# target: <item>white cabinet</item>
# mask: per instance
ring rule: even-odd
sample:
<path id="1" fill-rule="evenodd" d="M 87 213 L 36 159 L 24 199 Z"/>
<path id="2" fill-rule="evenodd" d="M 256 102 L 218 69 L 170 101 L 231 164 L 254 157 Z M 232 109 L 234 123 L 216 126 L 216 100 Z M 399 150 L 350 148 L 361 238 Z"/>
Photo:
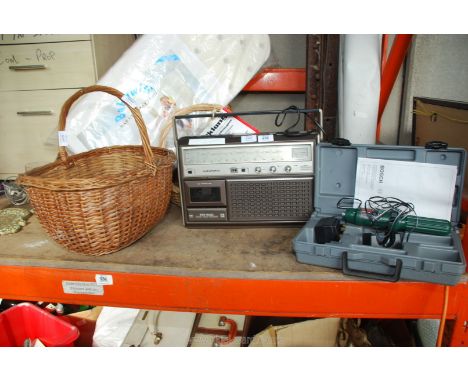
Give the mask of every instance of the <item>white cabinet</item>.
<path id="1" fill-rule="evenodd" d="M 21 44 L 52 42 L 75 41 L 86 40 L 88 41 L 92 39 L 91 35 L 84 34 L 78 35 L 52 34 L 0 34 L 0 45 Z"/>
<path id="2" fill-rule="evenodd" d="M 0 90 L 26 90 L 70 88 L 77 88 L 93 84 L 96 80 L 92 45 L 91 41 L 77 41 L 73 42 L 16 45 L 0 46 Z"/>
<path id="3" fill-rule="evenodd" d="M 0 180 L 25 171 L 25 165 L 29 166 L 33 163 L 46 163 L 55 159 L 57 148 L 46 144 L 47 139 L 55 128 L 56 130 L 61 107 L 65 100 L 80 88 L 93 85 L 134 41 L 134 35 L 0 35 Z"/>

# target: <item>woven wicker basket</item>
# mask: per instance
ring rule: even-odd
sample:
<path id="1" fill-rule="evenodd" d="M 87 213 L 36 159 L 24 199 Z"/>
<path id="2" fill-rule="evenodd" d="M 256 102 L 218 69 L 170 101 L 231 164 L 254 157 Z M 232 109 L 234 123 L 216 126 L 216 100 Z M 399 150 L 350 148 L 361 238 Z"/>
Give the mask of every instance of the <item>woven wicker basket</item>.
<path id="1" fill-rule="evenodd" d="M 122 99 L 123 93 L 113 88 L 95 85 L 81 90 L 70 97 L 62 107 L 59 122 L 59 131 L 64 131 L 67 114 L 73 103 L 84 94 L 96 91 L 106 92 L 121 99 L 130 110 L 136 122 L 142 141 L 142 146 L 117 146 L 96 149 L 85 153 L 69 156 L 63 146 L 59 150 L 59 159 L 52 163 L 32 170 L 18 177 L 17 182 L 26 187 L 33 207 L 42 226 L 52 239 L 72 251 L 87 255 L 99 256 L 117 251 L 129 245 L 144 235 L 159 221 L 163 218 L 169 203 L 172 187 L 172 171 L 175 155 L 169 150 L 151 147 L 145 124 L 138 109 L 132 107 Z"/>

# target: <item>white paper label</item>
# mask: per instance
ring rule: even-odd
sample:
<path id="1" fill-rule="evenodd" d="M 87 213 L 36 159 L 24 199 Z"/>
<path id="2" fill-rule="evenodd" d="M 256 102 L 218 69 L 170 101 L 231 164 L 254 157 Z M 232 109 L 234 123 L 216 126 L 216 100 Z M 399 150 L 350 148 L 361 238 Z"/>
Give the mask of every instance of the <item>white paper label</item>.
<path id="1" fill-rule="evenodd" d="M 96 280 L 96 284 L 99 285 L 113 285 L 113 276 L 111 275 L 106 275 L 96 274 L 95 278 Z"/>
<path id="2" fill-rule="evenodd" d="M 63 131 L 58 131 L 58 136 L 59 146 L 63 147 L 67 147 L 68 145 L 68 137 L 67 132 Z"/>
<path id="3" fill-rule="evenodd" d="M 122 101 L 123 101 L 130 105 L 131 107 L 136 108 L 138 107 L 137 102 L 130 96 L 126 94 L 122 97 Z"/>
<path id="4" fill-rule="evenodd" d="M 451 220 L 452 206 L 455 189 L 457 170 L 457 166 L 405 161 L 385 160 L 369 158 L 358 158 L 357 164 L 355 190 L 355 197 L 363 201 L 375 196 L 394 197 L 413 204 L 417 215 L 431 218 Z"/>
<path id="5" fill-rule="evenodd" d="M 274 141 L 274 137 L 273 134 L 268 134 L 270 135 L 258 135 L 258 142 L 264 143 L 267 142 L 272 142 Z"/>
<path id="6" fill-rule="evenodd" d="M 102 285 L 98 285 L 97 283 L 93 282 L 66 281 L 63 279 L 62 284 L 64 293 L 69 294 L 74 294 L 97 295 L 104 295 L 104 289 Z"/>
<path id="7" fill-rule="evenodd" d="M 244 143 L 252 143 L 257 141 L 257 136 L 255 135 L 244 135 L 246 136 L 241 136 L 241 142 Z"/>
<path id="8" fill-rule="evenodd" d="M 210 145 L 221 144 L 225 144 L 225 138 L 202 138 L 200 139 L 189 139 L 189 145 Z"/>

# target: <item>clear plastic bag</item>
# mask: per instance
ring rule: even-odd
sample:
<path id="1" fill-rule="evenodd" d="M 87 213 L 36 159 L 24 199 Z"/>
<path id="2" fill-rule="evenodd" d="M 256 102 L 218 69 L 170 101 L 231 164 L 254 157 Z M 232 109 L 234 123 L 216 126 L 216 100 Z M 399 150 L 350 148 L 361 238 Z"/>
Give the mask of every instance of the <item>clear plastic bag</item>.
<path id="1" fill-rule="evenodd" d="M 144 35 L 137 40 L 108 71 L 98 83 L 116 88 L 125 93 L 128 101 L 139 107 L 149 131 L 151 145 L 157 146 L 161 130 L 166 124 L 168 117 L 177 109 L 200 103 L 209 103 L 227 105 L 242 89 L 261 67 L 270 54 L 270 44 L 268 35 Z M 104 93 L 93 93 L 84 96 L 74 104 L 67 117 L 68 150 L 74 154 L 105 146 L 141 144 L 136 126 L 129 111 L 122 102 Z M 189 128 L 180 129 L 179 136 L 186 134 L 200 135 L 206 127 L 202 121 L 195 121 Z M 171 133 L 166 140 L 166 147 L 173 148 L 173 138 Z"/>
<path id="2" fill-rule="evenodd" d="M 101 312 L 96 322 L 95 331 L 93 337 L 93 347 L 120 347 L 125 338 L 139 312 L 139 309 L 124 308 L 104 307 Z"/>

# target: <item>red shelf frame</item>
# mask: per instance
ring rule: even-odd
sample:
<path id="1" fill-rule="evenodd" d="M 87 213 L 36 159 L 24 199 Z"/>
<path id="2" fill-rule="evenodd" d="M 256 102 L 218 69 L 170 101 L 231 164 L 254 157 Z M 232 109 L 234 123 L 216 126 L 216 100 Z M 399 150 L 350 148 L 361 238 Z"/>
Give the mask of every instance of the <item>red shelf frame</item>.
<path id="1" fill-rule="evenodd" d="M 302 93 L 306 91 L 306 70 L 301 68 L 267 68 L 262 70 L 252 78 L 252 79 L 243 89 L 244 92 L 279 92 Z"/>
<path id="2" fill-rule="evenodd" d="M 83 270 L 19 266 L 0 266 L 0 295 L 4 298 L 38 301 L 59 301 L 65 303 L 131 307 L 148 309 L 277 316 L 389 318 L 440 318 L 443 306 L 444 287 L 440 285 L 412 282 L 389 283 L 366 281 L 327 281 L 243 279 L 216 277 L 211 278 L 110 272 L 99 270 Z M 302 93 L 306 91 L 306 69 L 272 68 L 262 70 L 244 87 L 243 92 L 279 92 Z M 447 318 L 455 321 L 450 346 L 468 346 L 468 284 L 465 282 L 451 288 Z M 104 295 L 72 295 L 63 293 L 62 281 L 95 281 L 95 274 L 111 274 L 114 281 L 113 285 L 104 286 Z M 468 210 L 468 198 L 463 199 L 463 209 Z"/>
<path id="3" fill-rule="evenodd" d="M 66 303 L 130 307 L 146 309 L 279 316 L 308 317 L 413 318 L 440 318 L 442 312 L 444 295 L 444 286 L 433 284 L 413 282 L 403 282 L 393 283 L 366 281 L 327 281 L 242 279 L 215 277 L 210 278 L 143 274 L 112 272 L 96 270 L 83 270 L 14 266 L 1 266 L 0 271 L 0 294 L 5 298 L 38 301 L 58 301 Z M 451 346 L 468 346 L 468 284 L 463 283 L 450 288 L 450 295 L 447 318 L 455 321 L 451 342 Z M 104 295 L 73 295 L 63 293 L 62 281 L 95 281 L 95 274 L 113 274 L 113 285 L 104 285 Z"/>

